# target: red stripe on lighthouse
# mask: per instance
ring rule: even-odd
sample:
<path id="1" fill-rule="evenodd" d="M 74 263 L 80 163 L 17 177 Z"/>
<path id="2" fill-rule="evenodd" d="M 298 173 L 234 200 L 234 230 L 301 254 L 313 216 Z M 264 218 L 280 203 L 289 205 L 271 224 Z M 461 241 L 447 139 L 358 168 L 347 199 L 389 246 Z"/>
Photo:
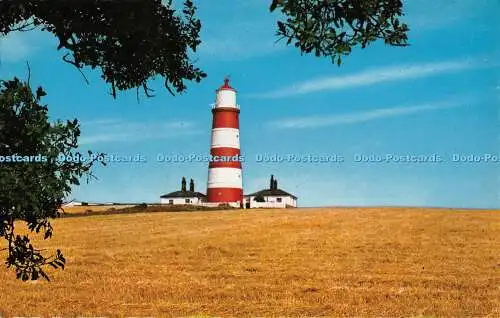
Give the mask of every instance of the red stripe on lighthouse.
<path id="1" fill-rule="evenodd" d="M 243 191 L 242 189 L 234 188 L 209 188 L 207 191 L 207 195 L 209 203 L 210 202 L 234 202 L 241 201 L 243 197 Z"/>
<path id="2" fill-rule="evenodd" d="M 217 148 L 212 148 L 211 153 L 213 160 L 209 164 L 209 168 L 226 167 L 237 168 L 241 168 L 241 161 L 239 161 L 240 155 L 240 150 L 236 148 L 219 147 Z M 238 161 L 233 161 L 237 156 Z"/>
<path id="3" fill-rule="evenodd" d="M 229 108 L 215 108 L 212 110 L 213 114 L 213 121 L 212 128 L 223 128 L 223 127 L 239 129 L 239 121 L 238 117 L 239 109 Z"/>

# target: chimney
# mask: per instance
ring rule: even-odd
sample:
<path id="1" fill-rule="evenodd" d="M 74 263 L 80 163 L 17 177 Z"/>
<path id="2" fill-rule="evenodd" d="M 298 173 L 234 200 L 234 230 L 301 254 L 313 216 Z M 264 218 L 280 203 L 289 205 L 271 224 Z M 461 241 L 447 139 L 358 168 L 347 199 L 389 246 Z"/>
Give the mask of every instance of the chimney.
<path id="1" fill-rule="evenodd" d="M 181 191 L 185 192 L 186 190 L 186 181 L 185 177 L 182 177 L 181 186 Z"/>
<path id="2" fill-rule="evenodd" d="M 274 181 L 274 190 L 277 190 L 278 188 L 278 182 L 276 178 Z"/>
<path id="3" fill-rule="evenodd" d="M 189 191 L 194 192 L 194 183 L 193 179 L 190 179 L 190 186 Z"/>
<path id="4" fill-rule="evenodd" d="M 274 186 L 274 177 L 275 176 L 271 175 L 270 182 L 270 189 L 272 190 Z"/>

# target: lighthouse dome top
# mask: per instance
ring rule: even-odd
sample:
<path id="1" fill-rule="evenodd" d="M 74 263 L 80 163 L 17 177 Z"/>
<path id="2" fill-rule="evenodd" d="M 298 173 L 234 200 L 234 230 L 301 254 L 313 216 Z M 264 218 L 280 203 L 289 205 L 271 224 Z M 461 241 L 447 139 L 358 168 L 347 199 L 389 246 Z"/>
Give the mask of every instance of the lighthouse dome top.
<path id="1" fill-rule="evenodd" d="M 214 108 L 233 108 L 238 109 L 238 105 L 236 103 L 236 90 L 232 87 L 229 84 L 229 79 L 227 76 L 224 80 L 224 84 L 219 88 L 216 91 L 216 99 L 215 103 Z"/>
<path id="2" fill-rule="evenodd" d="M 235 91 L 235 89 L 229 85 L 229 79 L 230 78 L 226 77 L 225 76 L 224 83 L 222 86 L 221 85 L 217 91 L 224 90 L 230 90 Z"/>

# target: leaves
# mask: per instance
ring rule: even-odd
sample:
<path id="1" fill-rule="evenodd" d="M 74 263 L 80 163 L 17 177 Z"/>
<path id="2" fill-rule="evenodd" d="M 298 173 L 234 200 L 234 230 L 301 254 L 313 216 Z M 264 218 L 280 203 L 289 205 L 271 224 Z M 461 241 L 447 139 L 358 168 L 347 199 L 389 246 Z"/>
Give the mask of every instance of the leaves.
<path id="1" fill-rule="evenodd" d="M 277 7 L 280 1 L 278 0 L 273 0 L 272 2 L 269 10 L 271 11 L 269 12 L 273 12 Z"/>
<path id="2" fill-rule="evenodd" d="M 400 21 L 400 17 L 404 15 L 402 0 L 366 0 L 362 1 L 354 0 L 273 0 L 270 8 L 271 12 L 279 9 L 286 18 L 286 22 L 278 21 L 277 35 L 282 39 L 286 39 L 286 44 L 292 44 L 303 53 L 313 53 L 317 56 L 325 56 L 330 58 L 339 65 L 341 64 L 341 56 L 349 55 L 354 47 L 365 48 L 371 43 L 382 39 L 387 45 L 396 46 L 408 46 L 407 34 L 409 30 L 408 26 Z"/>
<path id="3" fill-rule="evenodd" d="M 36 93 L 36 98 L 38 102 L 42 97 L 47 95 L 42 88 L 43 87 L 38 87 Z"/>
<path id="4" fill-rule="evenodd" d="M 279 32 L 284 33 L 286 32 L 286 27 L 284 23 L 280 21 L 277 22 Z"/>

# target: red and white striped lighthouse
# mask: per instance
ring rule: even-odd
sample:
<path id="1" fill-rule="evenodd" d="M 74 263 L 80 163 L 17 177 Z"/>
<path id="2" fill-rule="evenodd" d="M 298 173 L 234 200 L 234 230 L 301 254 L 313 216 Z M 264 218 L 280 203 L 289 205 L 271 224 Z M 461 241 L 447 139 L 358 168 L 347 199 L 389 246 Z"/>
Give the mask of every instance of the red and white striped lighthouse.
<path id="1" fill-rule="evenodd" d="M 229 79 L 225 77 L 224 84 L 220 88 L 216 90 L 216 101 L 212 108 L 213 115 L 211 145 L 211 154 L 214 158 L 222 156 L 226 158 L 240 156 L 239 107 L 236 103 L 236 90 L 229 85 Z M 209 164 L 207 191 L 207 198 L 208 202 L 238 202 L 243 203 L 242 170 L 241 161 L 220 160 L 218 161 L 212 160 Z"/>

